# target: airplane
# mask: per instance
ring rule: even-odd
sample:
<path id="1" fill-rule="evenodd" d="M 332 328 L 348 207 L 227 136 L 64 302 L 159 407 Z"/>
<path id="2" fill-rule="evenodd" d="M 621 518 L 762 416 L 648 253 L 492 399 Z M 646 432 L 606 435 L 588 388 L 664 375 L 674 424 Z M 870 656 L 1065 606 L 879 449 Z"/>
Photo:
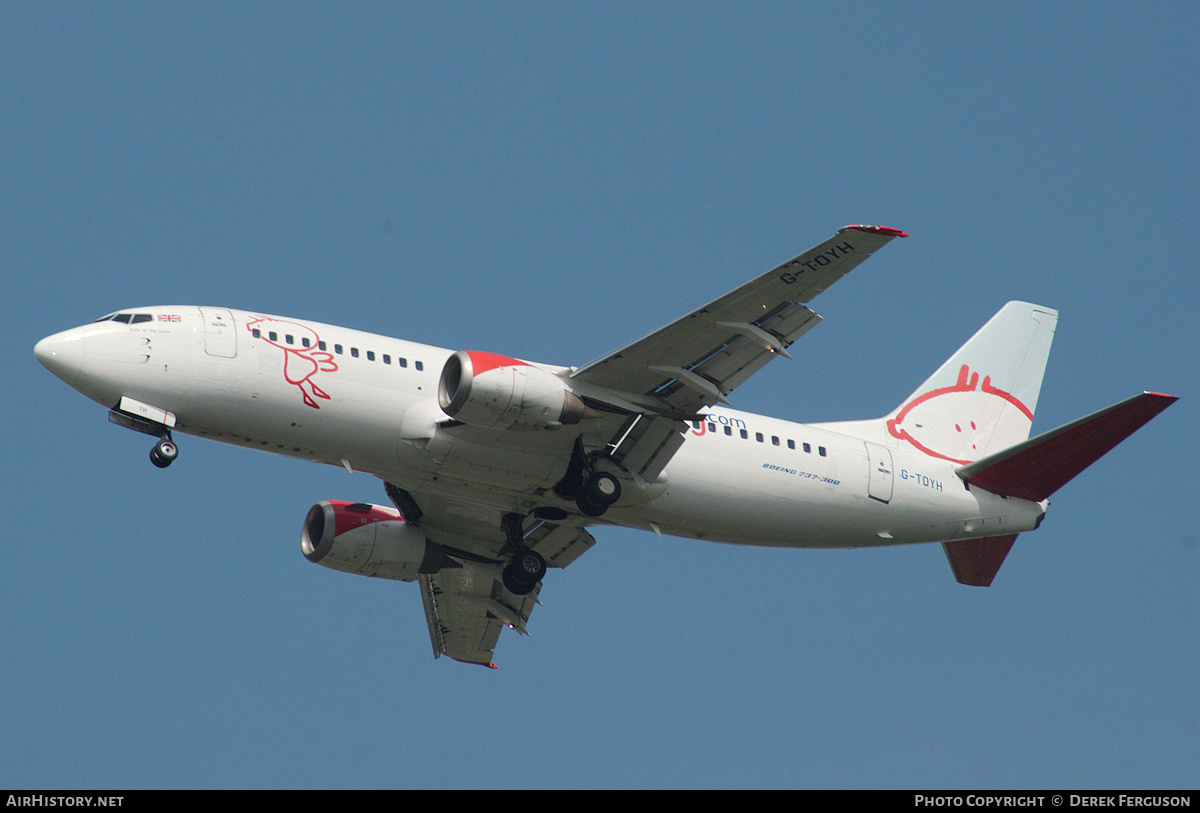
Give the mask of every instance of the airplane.
<path id="1" fill-rule="evenodd" d="M 959 583 L 989 586 L 1019 534 L 1039 527 L 1054 492 L 1177 399 L 1148 391 L 1034 437 L 1029 437 L 1058 313 L 1025 301 L 1008 303 L 890 414 L 882 418 L 806 425 L 736 410 L 726 396 L 821 321 L 807 303 L 891 240 L 909 236 L 896 228 L 855 225 L 683 317 L 586 365 L 566 368 L 480 351 L 455 351 L 326 324 L 220 307 L 160 306 L 129 308 L 43 339 L 33 349 L 40 363 L 70 386 L 109 409 L 110 422 L 155 437 L 150 461 L 164 469 L 178 457 L 177 432 L 369 473 L 380 479 L 391 506 L 328 499 L 311 507 L 303 522 L 300 548 L 309 561 L 343 572 L 418 583 L 434 654 L 494 668 L 494 649 L 504 626 L 523 634 L 549 568 L 565 568 L 596 543 L 589 527 L 622 526 L 680 537 L 752 546 L 831 548 L 940 543 Z"/>

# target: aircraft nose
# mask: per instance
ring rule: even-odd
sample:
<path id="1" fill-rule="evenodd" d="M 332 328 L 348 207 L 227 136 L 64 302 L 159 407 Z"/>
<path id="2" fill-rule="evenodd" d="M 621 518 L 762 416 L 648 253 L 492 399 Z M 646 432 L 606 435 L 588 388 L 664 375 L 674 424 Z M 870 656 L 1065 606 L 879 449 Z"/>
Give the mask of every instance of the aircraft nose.
<path id="1" fill-rule="evenodd" d="M 83 355 L 82 349 L 76 337 L 71 335 L 71 330 L 44 338 L 34 346 L 34 355 L 45 368 L 72 387 L 80 371 Z"/>

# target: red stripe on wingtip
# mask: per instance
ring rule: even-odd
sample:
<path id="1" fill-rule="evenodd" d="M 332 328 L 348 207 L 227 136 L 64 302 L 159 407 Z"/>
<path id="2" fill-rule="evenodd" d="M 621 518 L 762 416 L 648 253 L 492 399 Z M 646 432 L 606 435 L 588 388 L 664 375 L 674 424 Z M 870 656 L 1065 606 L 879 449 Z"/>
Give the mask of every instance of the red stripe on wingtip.
<path id="1" fill-rule="evenodd" d="M 893 228 L 879 226 L 865 225 L 850 225 L 843 228 L 857 230 L 869 233 L 879 234 L 897 237 L 907 237 L 911 235 L 901 230 Z"/>

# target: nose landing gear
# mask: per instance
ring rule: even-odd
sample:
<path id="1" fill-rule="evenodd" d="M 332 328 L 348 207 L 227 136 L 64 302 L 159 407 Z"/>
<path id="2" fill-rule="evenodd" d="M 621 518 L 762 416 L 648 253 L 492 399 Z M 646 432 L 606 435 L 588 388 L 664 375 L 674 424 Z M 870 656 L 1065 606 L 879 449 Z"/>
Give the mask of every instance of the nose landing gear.
<path id="1" fill-rule="evenodd" d="M 153 464 L 160 468 L 166 468 L 177 458 L 179 451 L 177 446 L 169 434 L 160 439 L 152 448 L 150 452 L 150 459 Z"/>
<path id="2" fill-rule="evenodd" d="M 143 403 L 124 395 L 118 405 L 109 411 L 109 421 L 122 427 L 159 438 L 150 452 L 150 460 L 156 467 L 166 468 L 177 458 L 179 451 L 172 437 L 171 430 L 176 424 L 175 414 L 162 408 Z"/>

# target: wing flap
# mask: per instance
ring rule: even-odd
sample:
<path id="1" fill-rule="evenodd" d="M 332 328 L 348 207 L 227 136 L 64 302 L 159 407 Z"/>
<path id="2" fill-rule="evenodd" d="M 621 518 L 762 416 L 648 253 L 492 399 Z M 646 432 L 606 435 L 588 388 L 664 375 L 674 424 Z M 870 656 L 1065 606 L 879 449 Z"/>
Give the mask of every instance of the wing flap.
<path id="1" fill-rule="evenodd" d="M 495 647 L 505 626 L 527 635 L 526 626 L 543 586 L 540 581 L 528 595 L 515 595 L 504 588 L 502 572 L 511 549 L 502 522 L 503 512 L 425 493 L 413 494 L 387 482 L 387 493 L 403 514 L 418 518 L 416 522 L 431 540 L 442 546 L 457 566 L 445 567 L 435 573 L 420 575 L 418 581 L 435 659 L 444 654 L 458 661 L 491 666 Z M 521 544 L 538 552 L 550 567 L 565 568 L 594 545 L 596 541 L 584 527 L 542 521 L 528 515 L 521 526 Z"/>
<path id="2" fill-rule="evenodd" d="M 524 539 L 525 546 L 536 550 L 545 560 L 548 567 L 565 568 L 595 544 L 595 538 L 586 530 L 580 527 L 550 523 L 542 523 L 529 532 Z"/>
<path id="3" fill-rule="evenodd" d="M 686 428 L 684 424 L 666 418 L 641 416 L 636 424 L 622 439 L 612 454 L 613 459 L 629 471 L 637 473 L 648 481 L 654 481 L 684 441 L 683 432 Z"/>
<path id="4" fill-rule="evenodd" d="M 455 660 L 494 667 L 493 658 L 495 647 L 502 629 L 507 626 L 526 634 L 525 627 L 540 592 L 540 583 L 526 596 L 514 596 L 502 587 L 499 566 L 468 562 L 461 568 L 445 569 L 434 574 L 421 575 L 419 582 L 435 658 L 445 654 Z"/>

